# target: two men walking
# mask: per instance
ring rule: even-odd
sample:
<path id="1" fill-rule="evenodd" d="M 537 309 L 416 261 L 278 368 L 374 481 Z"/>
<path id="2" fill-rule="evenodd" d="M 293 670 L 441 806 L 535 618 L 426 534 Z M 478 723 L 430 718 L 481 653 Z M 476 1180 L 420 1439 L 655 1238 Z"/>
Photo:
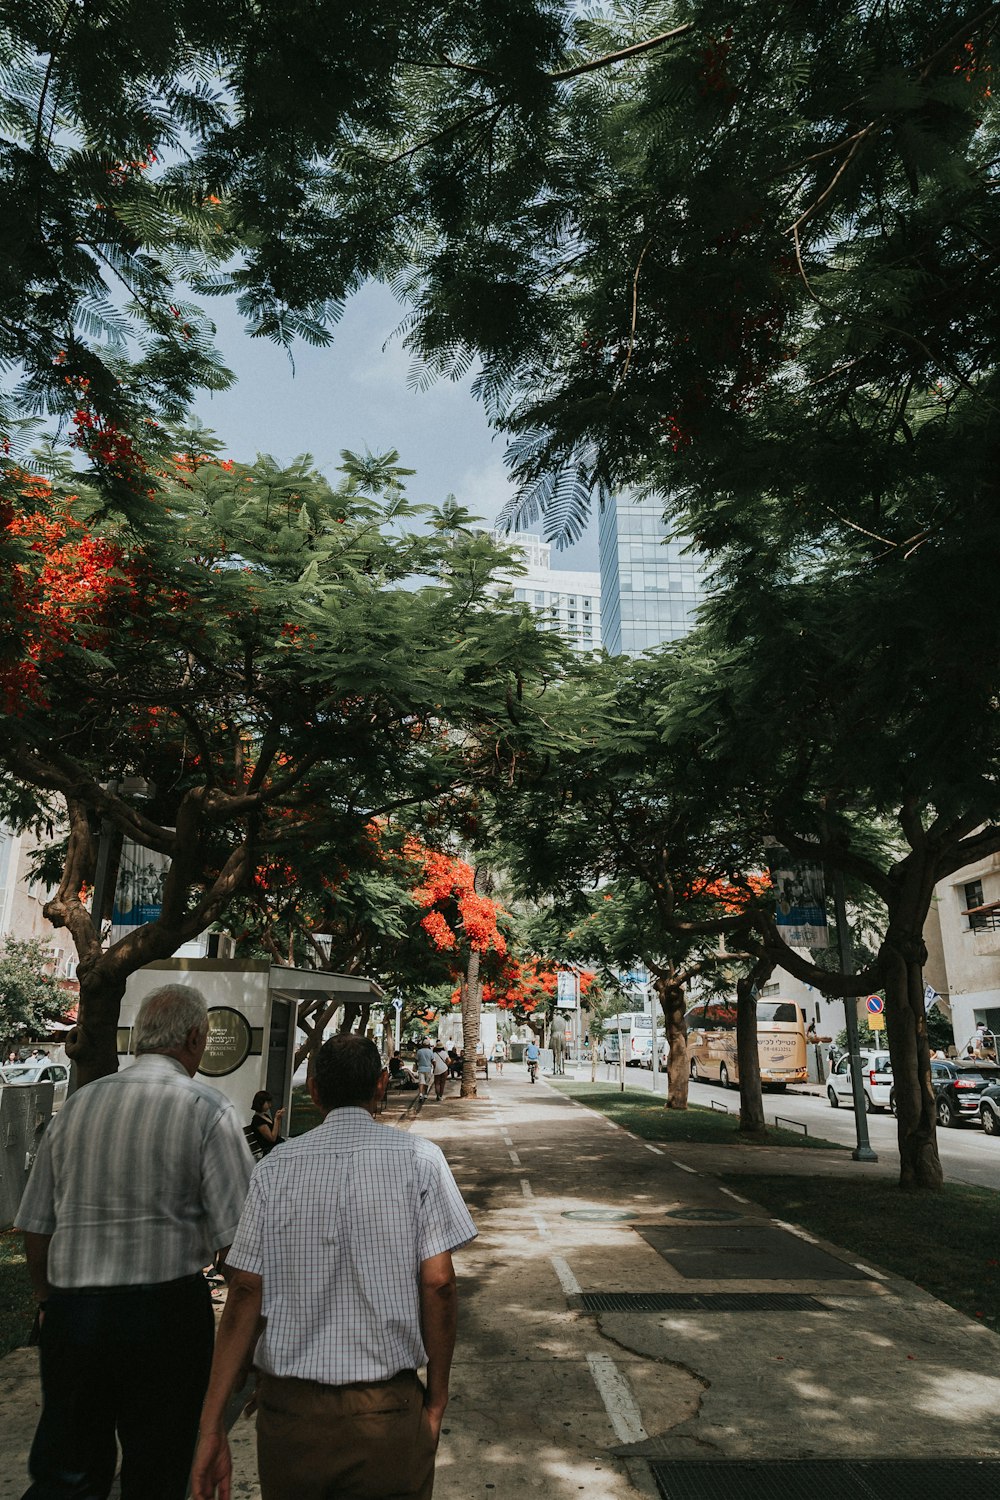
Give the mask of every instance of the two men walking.
<path id="1" fill-rule="evenodd" d="M 249 1181 L 252 1161 L 236 1112 L 219 1092 L 195 1077 L 207 1040 L 207 1009 L 198 991 L 174 984 L 146 997 L 135 1026 L 136 1063 L 73 1094 L 46 1134 L 18 1215 L 40 1308 L 43 1411 L 29 1461 L 33 1483 L 23 1500 L 106 1500 L 115 1474 L 117 1437 L 122 1449 L 121 1500 L 183 1500 L 204 1399 L 191 1491 L 197 1500 L 228 1495 L 229 1456 L 223 1417 L 228 1394 L 241 1385 L 252 1358 L 259 1374 L 258 1450 L 262 1500 L 324 1500 L 331 1495 L 381 1500 L 429 1500 L 455 1336 L 456 1292 L 451 1252 L 477 1234 L 442 1154 L 432 1143 L 377 1123 L 372 1116 L 388 1080 L 374 1043 L 353 1034 L 335 1037 L 320 1050 L 310 1088 L 325 1121 L 264 1158 Z M 213 1316 L 202 1268 L 215 1256 L 232 1266 L 230 1290 L 212 1365 Z M 426 1390 L 416 1373 L 427 1362 Z"/>

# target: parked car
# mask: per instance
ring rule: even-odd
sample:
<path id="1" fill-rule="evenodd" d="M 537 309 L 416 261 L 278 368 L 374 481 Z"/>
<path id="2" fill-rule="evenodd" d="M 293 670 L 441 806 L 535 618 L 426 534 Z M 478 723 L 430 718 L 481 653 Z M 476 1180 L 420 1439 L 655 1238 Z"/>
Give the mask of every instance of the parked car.
<path id="1" fill-rule="evenodd" d="M 36 1061 L 16 1064 L 9 1064 L 0 1069 L 0 1082 L 10 1085 L 31 1085 L 44 1082 L 54 1083 L 53 1110 L 57 1110 L 67 1098 L 69 1071 L 65 1065 L 46 1061 Z"/>
<path id="2" fill-rule="evenodd" d="M 986 1134 L 1000 1135 L 1000 1083 L 993 1083 L 980 1094 L 979 1114 L 981 1125 Z"/>
<path id="3" fill-rule="evenodd" d="M 936 1112 L 938 1125 L 945 1128 L 957 1126 L 965 1122 L 980 1123 L 980 1102 L 984 1091 L 992 1086 L 1000 1086 L 1000 1067 L 979 1062 L 968 1062 L 945 1060 L 931 1060 L 931 1079 L 936 1097 Z M 895 1114 L 895 1097 L 890 1100 L 890 1106 Z"/>
<path id="4" fill-rule="evenodd" d="M 866 1113 L 890 1108 L 892 1087 L 892 1070 L 888 1052 L 861 1051 L 862 1078 Z M 849 1055 L 845 1055 L 837 1063 L 827 1080 L 827 1094 L 831 1107 L 836 1108 L 843 1104 L 848 1107 L 853 1107 L 853 1091 Z"/>

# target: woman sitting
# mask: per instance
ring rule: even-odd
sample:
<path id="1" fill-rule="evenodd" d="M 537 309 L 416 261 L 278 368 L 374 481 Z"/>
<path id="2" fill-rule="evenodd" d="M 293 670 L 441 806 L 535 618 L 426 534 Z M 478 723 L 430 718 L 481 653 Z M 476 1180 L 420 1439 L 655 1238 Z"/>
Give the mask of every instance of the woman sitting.
<path id="1" fill-rule="evenodd" d="M 253 1111 L 250 1130 L 263 1155 L 267 1155 L 281 1139 L 280 1126 L 285 1110 L 279 1108 L 275 1113 L 273 1095 L 263 1090 L 255 1094 L 251 1106 Z"/>

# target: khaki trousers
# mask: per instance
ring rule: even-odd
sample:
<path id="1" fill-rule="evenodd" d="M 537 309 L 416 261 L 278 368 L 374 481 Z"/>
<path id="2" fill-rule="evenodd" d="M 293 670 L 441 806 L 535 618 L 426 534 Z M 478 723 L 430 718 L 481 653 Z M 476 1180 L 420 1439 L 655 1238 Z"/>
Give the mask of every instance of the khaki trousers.
<path id="1" fill-rule="evenodd" d="M 260 1375 L 258 1388 L 257 1451 L 262 1500 L 432 1500 L 435 1448 L 424 1409 L 424 1388 L 415 1372 L 406 1371 L 389 1380 L 368 1385 L 329 1386 L 309 1381 Z"/>

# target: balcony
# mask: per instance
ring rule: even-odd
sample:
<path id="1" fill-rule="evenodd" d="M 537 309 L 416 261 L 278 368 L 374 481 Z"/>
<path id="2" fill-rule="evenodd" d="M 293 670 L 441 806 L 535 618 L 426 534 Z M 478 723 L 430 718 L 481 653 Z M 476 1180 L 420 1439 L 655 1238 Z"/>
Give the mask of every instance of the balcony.
<path id="1" fill-rule="evenodd" d="M 1000 954 L 1000 902 L 992 902 L 981 906 L 967 909 L 963 914 L 969 919 L 969 930 L 973 933 L 973 942 L 975 954 L 983 956 L 992 956 Z"/>

